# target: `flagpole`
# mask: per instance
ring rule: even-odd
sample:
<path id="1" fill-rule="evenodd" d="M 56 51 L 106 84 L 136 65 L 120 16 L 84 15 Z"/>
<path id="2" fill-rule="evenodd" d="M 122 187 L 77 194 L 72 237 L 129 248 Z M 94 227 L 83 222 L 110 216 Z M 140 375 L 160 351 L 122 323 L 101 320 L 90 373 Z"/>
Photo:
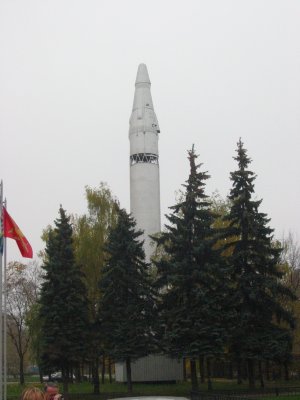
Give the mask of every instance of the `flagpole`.
<path id="1" fill-rule="evenodd" d="M 3 243 L 4 265 L 3 273 L 4 277 L 4 281 L 3 283 L 4 291 L 3 289 L 4 295 L 4 306 L 3 333 L 3 360 L 4 364 L 3 369 L 3 399 L 6 400 L 7 398 L 7 241 L 6 236 L 5 238 L 3 234 Z M 5 198 L 4 205 L 7 210 L 7 201 Z"/>
<path id="2" fill-rule="evenodd" d="M 3 262 L 2 249 L 1 247 L 0 256 L 0 314 L 1 312 L 0 321 L 0 399 L 3 400 L 3 306 L 2 299 L 3 301 L 2 280 L 2 274 Z M 1 179 L 0 196 L 0 206 L 1 228 L 1 245 L 3 245 L 3 231 L 4 233 L 3 224 L 3 218 L 2 220 L 3 212 L 3 182 Z"/>

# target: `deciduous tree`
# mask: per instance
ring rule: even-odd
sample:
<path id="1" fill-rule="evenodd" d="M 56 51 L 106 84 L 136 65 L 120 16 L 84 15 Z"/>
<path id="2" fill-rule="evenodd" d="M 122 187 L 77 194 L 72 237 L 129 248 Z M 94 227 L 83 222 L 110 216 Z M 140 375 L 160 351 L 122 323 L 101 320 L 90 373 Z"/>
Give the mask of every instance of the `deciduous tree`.
<path id="1" fill-rule="evenodd" d="M 84 281 L 87 288 L 88 308 L 88 316 L 90 323 L 90 329 L 88 341 L 89 346 L 87 356 L 92 364 L 94 388 L 94 393 L 99 393 L 100 389 L 99 374 L 99 357 L 104 351 L 101 338 L 101 332 L 99 332 L 97 324 L 98 316 L 98 309 L 101 292 L 99 289 L 99 283 L 103 270 L 105 259 L 105 243 L 108 237 L 109 229 L 116 224 L 117 207 L 118 201 L 113 196 L 110 190 L 103 182 L 98 188 L 94 188 L 86 187 L 86 196 L 88 209 L 88 213 L 80 217 L 74 218 L 74 234 L 75 254 L 76 260 L 84 274 Z"/>
<path id="2" fill-rule="evenodd" d="M 17 352 L 19 359 L 19 374 L 20 384 L 24 384 L 24 364 L 25 356 L 28 351 L 30 336 L 29 336 L 26 322 L 30 309 L 37 300 L 37 281 L 31 279 L 28 272 L 31 267 L 19 262 L 10 262 L 7 267 L 7 332 Z"/>

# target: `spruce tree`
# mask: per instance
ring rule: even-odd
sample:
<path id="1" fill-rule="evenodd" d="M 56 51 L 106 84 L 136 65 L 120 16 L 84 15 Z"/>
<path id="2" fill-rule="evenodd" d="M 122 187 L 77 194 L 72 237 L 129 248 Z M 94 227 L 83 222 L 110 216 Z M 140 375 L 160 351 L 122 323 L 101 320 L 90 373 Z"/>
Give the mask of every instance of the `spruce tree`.
<path id="1" fill-rule="evenodd" d="M 55 228 L 50 230 L 46 246 L 46 254 L 43 266 L 45 272 L 44 281 L 42 285 L 40 300 L 40 311 L 42 338 L 42 361 L 44 366 L 45 372 L 50 372 L 56 369 L 61 370 L 64 383 L 64 392 L 68 393 L 68 379 L 73 367 L 76 367 L 84 355 L 86 342 L 86 334 L 88 327 L 86 309 L 87 311 L 86 289 L 83 283 L 82 274 L 78 266 L 75 262 L 73 246 L 72 229 L 70 222 L 70 217 L 68 217 L 62 207 L 59 208 L 59 217 L 55 222 Z"/>
<path id="2" fill-rule="evenodd" d="M 195 365 L 197 358 L 208 357 L 223 354 L 226 335 L 226 321 L 228 310 L 226 309 L 227 281 L 225 268 L 221 261 L 220 252 L 215 248 L 217 236 L 213 226 L 215 216 L 211 209 L 211 204 L 205 193 L 205 182 L 210 177 L 207 173 L 199 170 L 202 164 L 196 165 L 197 156 L 193 148 L 188 153 L 190 168 L 189 178 L 184 186 L 185 190 L 182 201 L 171 207 L 172 213 L 166 216 L 169 222 L 165 230 L 158 239 L 153 238 L 159 246 L 163 244 L 166 256 L 155 262 L 158 276 L 157 282 L 160 299 L 159 315 L 164 329 L 163 340 L 167 353 L 176 358 L 186 357 L 191 359 L 192 387 L 197 390 L 198 385 Z"/>
<path id="3" fill-rule="evenodd" d="M 283 275 L 279 267 L 281 249 L 273 243 L 273 230 L 268 225 L 270 221 L 266 214 L 259 211 L 261 200 L 253 200 L 255 174 L 247 168 L 251 162 L 241 140 L 239 140 L 235 159 L 238 164 L 238 169 L 231 173 L 232 188 L 229 197 L 231 204 L 230 213 L 224 218 L 229 224 L 223 237 L 228 239 L 223 249 L 231 249 L 227 258 L 232 268 L 233 300 L 235 315 L 235 320 L 232 333 L 231 350 L 238 360 L 245 359 L 248 365 L 249 387 L 255 386 L 254 371 L 254 360 L 271 359 L 280 356 L 283 340 L 287 341 L 285 348 L 289 347 L 290 342 L 288 329 L 278 325 L 278 321 L 285 321 L 288 325 L 293 326 L 294 322 L 292 315 L 281 304 L 281 299 L 286 298 L 293 299 L 294 295 L 290 290 L 283 286 L 280 280 Z"/>
<path id="4" fill-rule="evenodd" d="M 136 224 L 132 216 L 128 215 L 124 209 L 120 209 L 118 213 L 117 225 L 111 229 L 105 249 L 108 255 L 107 263 L 104 267 L 100 284 L 101 296 L 99 307 L 101 333 L 109 356 L 118 361 L 126 362 L 128 392 L 132 392 L 131 371 L 131 362 L 141 357 L 148 355 L 152 347 L 152 335 L 151 328 L 153 321 L 153 300 L 151 282 L 149 272 L 149 266 L 145 261 L 145 256 L 143 248 L 143 242 L 139 241 L 142 231 L 136 230 Z"/>

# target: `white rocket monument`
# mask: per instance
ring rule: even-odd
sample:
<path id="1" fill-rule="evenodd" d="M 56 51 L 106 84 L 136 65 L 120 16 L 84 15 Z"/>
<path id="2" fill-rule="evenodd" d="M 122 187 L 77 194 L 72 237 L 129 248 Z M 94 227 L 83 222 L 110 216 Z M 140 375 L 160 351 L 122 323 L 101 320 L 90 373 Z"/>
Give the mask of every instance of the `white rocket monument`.
<path id="1" fill-rule="evenodd" d="M 129 137 L 130 141 L 130 204 L 131 212 L 137 223 L 137 228 L 144 231 L 144 245 L 146 260 L 149 261 L 154 249 L 151 246 L 151 240 L 148 236 L 160 232 L 161 227 L 160 214 L 160 193 L 159 174 L 158 151 L 158 135 L 160 131 L 157 119 L 154 111 L 150 89 L 151 85 L 146 65 L 141 63 L 138 68 L 137 76 L 135 84 L 135 92 L 132 113 L 130 119 Z M 162 354 L 153 354 L 139 359 L 132 363 L 132 380 L 135 382 L 162 382 L 183 380 L 183 370 L 182 361 L 175 359 L 171 359 Z M 117 382 L 127 382 L 125 362 L 120 362 L 115 364 L 115 378 Z"/>
<path id="2" fill-rule="evenodd" d="M 144 231 L 144 245 L 146 260 L 149 261 L 152 254 L 153 250 L 149 236 L 160 231 L 161 227 L 160 214 L 160 192 L 159 173 L 158 150 L 158 135 L 160 131 L 156 115 L 155 114 L 150 90 L 151 84 L 146 65 L 139 64 L 135 85 L 135 92 L 132 113 L 130 119 L 129 137 L 130 141 L 130 205 L 131 213 L 135 219 L 137 224 L 137 228 Z"/>

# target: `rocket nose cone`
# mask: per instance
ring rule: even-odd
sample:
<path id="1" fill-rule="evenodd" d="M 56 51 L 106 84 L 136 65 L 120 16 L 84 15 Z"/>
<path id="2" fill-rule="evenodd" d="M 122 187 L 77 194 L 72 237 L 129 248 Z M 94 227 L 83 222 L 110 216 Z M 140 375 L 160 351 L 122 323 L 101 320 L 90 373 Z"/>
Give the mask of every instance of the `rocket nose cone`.
<path id="1" fill-rule="evenodd" d="M 148 72 L 147 67 L 145 64 L 140 64 L 138 68 L 136 80 L 135 84 L 144 83 L 148 83 L 148 84 L 152 83 L 150 81 Z"/>

